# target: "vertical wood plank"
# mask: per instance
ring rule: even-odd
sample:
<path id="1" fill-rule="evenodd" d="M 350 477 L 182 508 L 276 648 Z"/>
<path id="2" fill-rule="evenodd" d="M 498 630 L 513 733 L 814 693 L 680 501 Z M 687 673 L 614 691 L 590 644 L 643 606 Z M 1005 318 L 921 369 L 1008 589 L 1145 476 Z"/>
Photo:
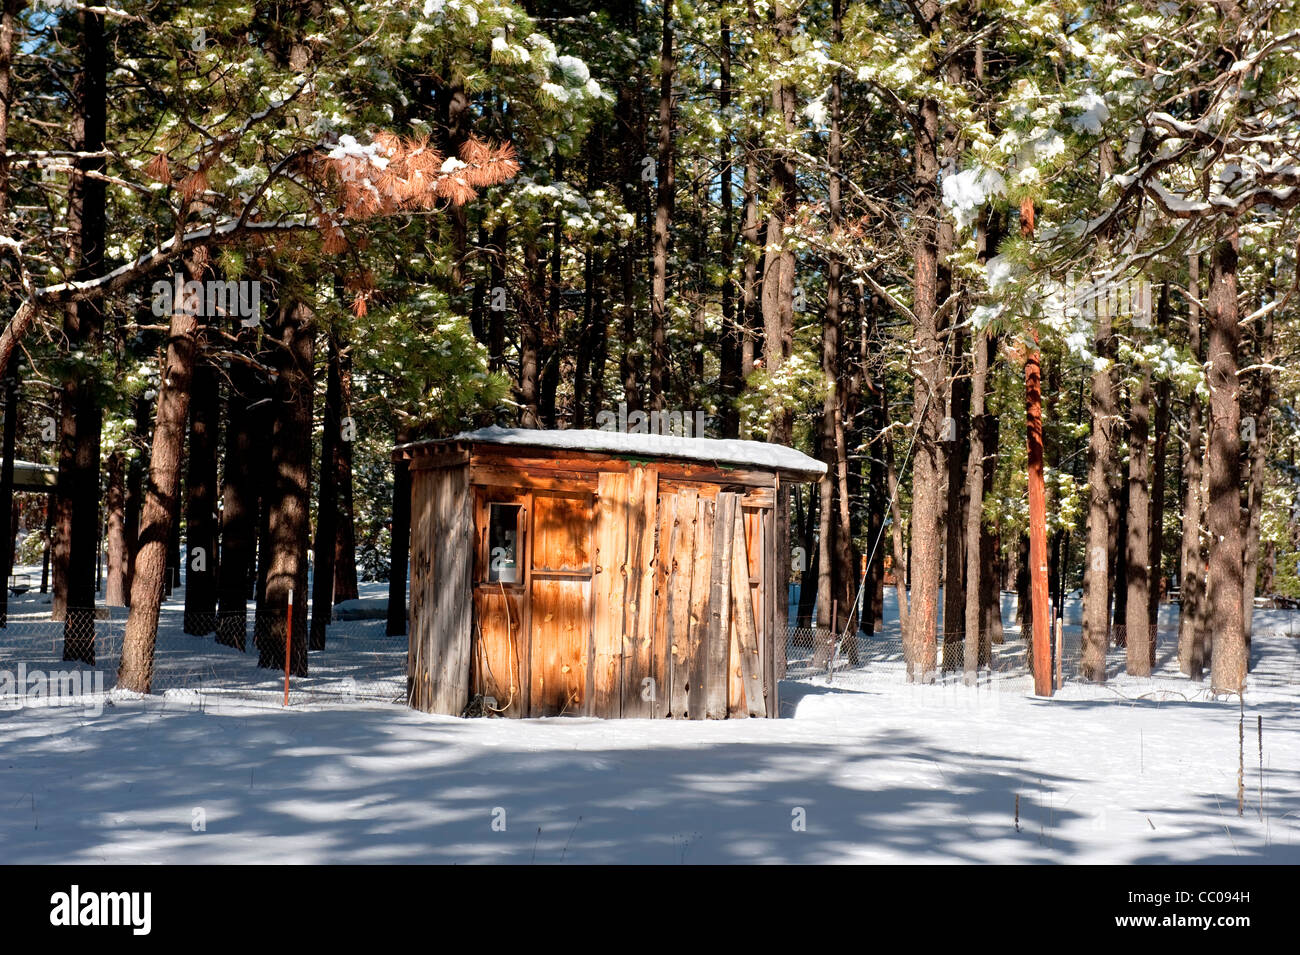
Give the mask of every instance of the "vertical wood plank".
<path id="1" fill-rule="evenodd" d="M 468 485 L 468 470 L 468 466 L 443 468 L 429 472 L 433 500 L 431 528 L 422 514 L 421 533 L 428 533 L 431 557 L 421 570 L 430 574 L 428 585 L 420 588 L 423 592 L 421 629 L 430 631 L 421 638 L 432 646 L 429 662 L 429 711 L 449 715 L 460 715 L 468 704 L 472 616 L 471 578 L 473 547 L 472 499 Z"/>
<path id="2" fill-rule="evenodd" d="M 614 718 L 621 716 L 621 674 L 626 580 L 628 497 L 628 475 L 621 473 L 601 472 L 598 481 L 598 497 L 596 505 L 595 564 L 592 585 L 592 634 L 593 656 L 590 712 L 597 717 Z"/>
<path id="3" fill-rule="evenodd" d="M 733 540 L 732 585 L 736 640 L 739 652 L 736 663 L 743 686 L 745 699 L 745 715 L 757 717 L 767 715 L 768 710 L 764 688 L 763 662 L 760 647 L 759 635 L 753 613 L 753 605 L 750 595 L 744 536 L 745 523 L 741 513 L 734 516 L 735 535 Z"/>
<path id="4" fill-rule="evenodd" d="M 669 572 L 669 624 L 668 641 L 671 658 L 670 717 L 685 719 L 688 715 L 688 689 L 690 681 L 691 656 L 690 649 L 690 610 L 693 569 L 692 561 L 698 514 L 698 493 L 690 488 L 681 490 L 676 496 L 673 535 L 672 563 Z"/>
<path id="5" fill-rule="evenodd" d="M 652 655 L 652 675 L 656 682 L 652 710 L 655 717 L 670 716 L 671 678 L 671 661 L 669 625 L 670 571 L 672 566 L 675 528 L 676 495 L 665 494 L 658 497 L 657 506 L 658 531 L 656 535 L 654 554 L 654 609 Z"/>
<path id="6" fill-rule="evenodd" d="M 586 687 L 588 635 L 589 582 L 581 578 L 551 578 L 536 576 L 530 585 L 533 625 L 531 642 L 532 676 L 532 716 L 579 715 L 586 712 Z"/>
<path id="7" fill-rule="evenodd" d="M 690 670 L 687 691 L 687 710 L 690 719 L 704 719 L 707 710 L 709 599 L 716 503 L 701 497 L 698 502 L 690 602 L 689 643 Z"/>
<path id="8" fill-rule="evenodd" d="M 727 717 L 727 706 L 731 628 L 731 568 L 737 504 L 737 494 L 721 491 L 717 496 L 710 573 L 710 594 L 707 609 L 708 621 L 705 654 L 706 659 L 705 690 L 706 717 L 710 719 L 722 719 Z"/>
<path id="9" fill-rule="evenodd" d="M 657 473 L 653 468 L 637 467 L 632 470 L 629 495 L 626 598 L 625 603 L 622 709 L 623 718 L 655 716 L 652 694 L 657 696 L 658 684 L 656 679 L 653 654 L 655 570 L 654 545 L 657 511 Z"/>

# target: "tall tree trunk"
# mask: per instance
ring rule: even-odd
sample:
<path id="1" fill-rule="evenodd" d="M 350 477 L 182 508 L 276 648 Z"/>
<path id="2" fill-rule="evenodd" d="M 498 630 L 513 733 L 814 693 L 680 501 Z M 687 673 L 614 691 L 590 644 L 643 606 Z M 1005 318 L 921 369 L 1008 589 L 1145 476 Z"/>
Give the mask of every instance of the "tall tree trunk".
<path id="1" fill-rule="evenodd" d="M 1110 508 L 1111 521 L 1110 572 L 1112 598 L 1111 625 L 1115 647 L 1125 647 L 1127 629 L 1127 579 L 1126 546 L 1129 511 L 1128 503 L 1129 491 L 1128 481 L 1122 478 L 1125 470 L 1123 462 L 1117 461 L 1120 480 L 1112 489 Z M 1116 430 L 1124 431 L 1124 440 L 1127 438 L 1127 423 L 1121 408 Z"/>
<path id="2" fill-rule="evenodd" d="M 94 615 L 98 542 L 101 528 L 99 508 L 100 438 L 103 418 L 96 383 L 81 370 L 73 372 L 63 383 L 64 425 L 59 465 L 60 497 L 64 502 L 61 536 L 66 577 L 63 659 L 95 663 Z M 82 68 L 72 94 L 77 107 L 71 122 L 75 148 L 85 154 L 100 153 L 104 147 L 107 119 L 107 55 L 103 15 L 88 8 L 79 11 Z M 75 279 L 82 281 L 97 277 L 103 272 L 106 223 L 106 185 L 103 179 L 104 158 L 77 158 L 68 196 L 68 227 L 70 259 L 76 262 Z M 101 304 L 97 298 L 65 305 L 64 327 L 72 350 L 97 351 L 103 322 Z"/>
<path id="3" fill-rule="evenodd" d="M 270 404 L 262 403 L 266 390 L 254 370 L 240 360 L 231 364 L 226 402 L 220 560 L 218 579 L 218 613 L 216 643 L 246 650 L 248 582 L 255 564 L 259 522 L 260 458 L 270 441 L 265 425 Z M 252 354 L 252 336 L 249 330 L 239 329 L 235 348 Z"/>
<path id="4" fill-rule="evenodd" d="M 19 361 L 11 361 L 3 374 L 4 394 L 4 419 L 2 445 L 0 453 L 0 516 L 11 514 L 14 504 L 14 470 L 19 400 Z M 0 628 L 7 627 L 8 598 L 10 578 L 13 572 L 15 538 L 11 533 L 0 547 Z M 0 31 L 6 28 L 0 24 Z M 0 64 L 0 72 L 5 68 Z"/>
<path id="5" fill-rule="evenodd" d="M 752 136 L 745 136 L 745 160 L 743 191 L 742 235 L 744 254 L 741 312 L 741 374 L 746 381 L 754 370 L 759 355 L 755 331 L 761 324 L 761 262 L 763 258 L 758 211 L 758 169 L 757 148 Z"/>
<path id="6" fill-rule="evenodd" d="M 1212 688 L 1215 693 L 1243 693 L 1248 662 L 1243 625 L 1243 535 L 1240 494 L 1240 386 L 1238 379 L 1237 233 L 1233 232 L 1216 243 L 1213 253 L 1207 305 L 1209 329 L 1210 400 L 1208 498 L 1207 521 L 1210 533 L 1210 546 L 1207 591 L 1213 630 Z"/>
<path id="7" fill-rule="evenodd" d="M 964 597 L 963 669 L 967 683 L 974 683 L 979 668 L 987 664 L 987 655 L 983 649 L 988 639 L 984 618 L 984 578 L 993 574 L 993 568 L 985 565 L 983 503 L 986 490 L 986 469 L 992 470 L 997 463 L 985 451 L 990 422 L 986 399 L 991 357 L 996 348 L 996 335 L 978 330 L 972 338 L 972 361 L 969 462 L 967 473 L 967 508 L 965 518 L 966 583 Z"/>
<path id="8" fill-rule="evenodd" d="M 18 15 L 25 6 L 25 0 L 0 0 L 0 221 L 7 221 L 11 177 L 8 152 L 10 119 L 13 90 L 12 64 L 20 26 Z M 0 460 L 0 514 L 9 514 L 13 505 L 13 474 L 16 440 L 19 370 L 18 363 L 5 356 L 0 361 L 0 376 L 4 380 L 5 398 L 3 450 Z M 14 540 L 11 536 L 0 551 L 0 573 L 0 627 L 7 627 L 9 579 L 13 571 Z M 0 253 L 0 264 L 8 257 L 8 253 Z"/>
<path id="9" fill-rule="evenodd" d="M 549 276 L 543 271 L 539 278 L 539 286 L 544 297 L 546 318 L 540 342 L 543 347 L 541 363 L 542 371 L 538 396 L 538 416 L 543 428 L 553 430 L 558 428 L 558 396 L 561 363 L 565 360 L 562 349 L 563 337 L 560 312 L 562 290 L 563 232 L 562 216 L 554 217 L 549 251 Z M 554 182 L 564 182 L 563 157 L 557 156 L 554 161 Z"/>
<path id="10" fill-rule="evenodd" d="M 1249 476 L 1247 494 L 1248 522 L 1244 553 L 1243 582 L 1243 627 L 1246 644 L 1250 644 L 1253 626 L 1253 610 L 1259 571 L 1259 554 L 1264 493 L 1266 483 L 1267 457 L 1271 432 L 1270 416 L 1273 397 L 1272 373 L 1264 366 L 1256 372 L 1253 440 L 1249 443 L 1248 454 Z M 1257 319 L 1254 331 L 1254 363 L 1260 367 L 1272 363 L 1273 313 L 1269 312 Z"/>
<path id="11" fill-rule="evenodd" d="M 1020 632 L 1021 640 L 1028 644 L 1031 638 L 1032 620 L 1032 581 L 1030 571 L 1030 539 L 1027 533 L 1023 532 L 1019 535 L 1015 581 L 1017 596 L 1017 621 Z"/>
<path id="12" fill-rule="evenodd" d="M 1140 386 L 1132 397 L 1129 424 L 1129 465 L 1128 469 L 1127 524 L 1125 543 L 1126 581 L 1127 594 L 1125 619 L 1126 639 L 1126 669 L 1131 676 L 1149 676 L 1151 672 L 1151 643 L 1153 635 L 1149 626 L 1149 601 L 1151 582 L 1150 552 L 1150 462 L 1148 448 L 1151 406 L 1154 400 L 1150 369 L 1144 371 Z"/>
<path id="13" fill-rule="evenodd" d="M 859 572 L 860 555 L 856 544 L 850 489 L 847 423 L 856 416 L 860 377 L 852 373 L 850 362 L 836 354 L 831 361 L 835 371 L 832 428 L 835 463 L 826 478 L 835 482 L 835 525 L 834 532 L 837 600 L 841 609 L 839 629 L 850 634 L 846 645 L 849 665 L 858 665 L 858 643 L 859 617 L 854 607 L 867 578 Z M 842 74 L 838 69 L 834 74 L 831 92 L 831 129 L 828 149 L 829 175 L 829 211 L 834 238 L 838 241 L 843 230 L 842 187 Z M 844 296 L 843 265 L 837 250 L 831 254 L 828 269 L 827 322 L 835 326 L 837 340 L 843 341 Z M 843 43 L 843 0 L 834 0 L 832 42 Z M 867 595 L 863 593 L 859 609 L 869 611 Z M 831 315 L 830 290 L 833 285 L 835 294 L 834 315 Z"/>
<path id="14" fill-rule="evenodd" d="M 969 376 L 963 373 L 961 356 L 965 353 L 966 336 L 962 330 L 954 327 L 952 347 L 957 358 L 953 363 L 950 415 L 952 423 L 947 458 L 947 488 L 943 601 L 943 669 L 949 673 L 964 668 L 966 569 L 965 543 L 969 490 L 965 481 L 972 438 L 970 432 L 972 384 Z"/>
<path id="15" fill-rule="evenodd" d="M 939 212 L 937 199 L 939 103 L 927 97 L 919 105 L 919 121 L 916 132 L 912 209 L 918 233 L 915 239 L 913 309 L 915 320 L 912 343 L 913 405 L 913 479 L 910 565 L 912 580 L 910 617 L 904 655 L 909 681 L 930 682 L 935 670 L 941 544 L 945 519 L 943 488 L 946 466 L 941 434 L 944 414 L 943 369 L 937 301 L 939 258 L 937 223 Z M 921 9 L 936 8 L 934 19 L 937 25 L 937 3 L 925 2 Z"/>
<path id="16" fill-rule="evenodd" d="M 591 370 L 595 345 L 595 331 L 593 327 L 592 298 L 596 282 L 595 273 L 595 254 L 591 243 L 583 253 L 583 302 L 573 380 L 573 408 L 571 428 L 584 429 L 588 427 L 588 421 L 593 421 L 599 410 L 591 406 L 589 399 L 591 384 Z M 592 177 L 588 175 L 589 188 Z"/>
<path id="17" fill-rule="evenodd" d="M 489 351 L 489 368 L 498 373 L 504 365 L 504 357 L 506 334 L 505 321 L 508 307 L 505 284 L 505 264 L 508 240 L 508 226 L 504 219 L 495 225 L 491 234 L 491 244 L 489 252 L 488 329 Z"/>
<path id="18" fill-rule="evenodd" d="M 819 551 L 817 627 L 830 637 L 819 644 L 813 663 L 818 668 L 829 665 L 834 652 L 840 622 L 848 622 L 851 633 L 857 629 L 845 619 L 850 610 L 849 590 L 855 569 L 851 552 L 851 526 L 847 526 L 847 463 L 845 459 L 844 411 L 840 356 L 842 348 L 842 287 L 843 263 L 837 251 L 827 254 L 826 302 L 822 325 L 822 368 L 824 393 L 819 440 L 819 456 L 827 466 L 827 477 L 817 485 L 819 493 Z M 841 77 L 836 70 L 831 85 L 831 122 L 828 150 L 828 196 L 832 245 L 838 241 L 842 226 L 841 176 Z M 832 0 L 832 42 L 841 42 L 841 0 Z"/>
<path id="19" fill-rule="evenodd" d="M 1187 444 L 1182 457 L 1184 488 L 1180 574 L 1179 656 L 1180 670 L 1195 680 L 1202 679 L 1204 661 L 1198 623 L 1203 596 L 1205 559 L 1202 554 L 1201 535 L 1204 505 L 1202 494 L 1202 401 L 1194 390 L 1188 396 Z M 1189 287 L 1192 292 L 1188 318 L 1188 334 L 1189 350 L 1195 363 L 1201 363 L 1201 330 L 1202 320 L 1200 308 L 1199 253 L 1189 257 Z"/>
<path id="20" fill-rule="evenodd" d="M 312 603 L 309 647 L 313 650 L 325 650 L 327 627 L 332 615 L 335 574 L 334 563 L 338 528 L 337 459 L 342 427 L 342 391 L 338 344 L 332 331 L 327 334 L 327 378 L 321 449 L 321 458 L 318 487 L 317 519 L 313 546 Z"/>
<path id="21" fill-rule="evenodd" d="M 1167 443 L 1170 421 L 1171 382 L 1163 380 L 1156 387 L 1155 435 L 1153 449 L 1152 482 L 1151 486 L 1150 551 L 1149 563 L 1151 576 L 1148 597 L 1148 625 L 1153 636 L 1150 647 L 1151 665 L 1155 666 L 1160 603 L 1166 579 L 1163 569 L 1164 539 L 1163 528 L 1164 524 L 1167 457 Z"/>
<path id="22" fill-rule="evenodd" d="M 893 560 L 892 571 L 894 576 L 900 628 L 900 636 L 904 646 L 908 646 L 911 618 L 911 602 L 908 587 L 910 576 L 910 554 L 905 542 L 905 529 L 901 504 L 899 497 L 899 476 L 893 448 L 892 431 L 887 431 L 882 453 L 885 459 L 890 507 Z"/>
<path id="23" fill-rule="evenodd" d="M 115 450 L 109 457 L 106 469 L 107 481 L 105 501 L 107 516 L 107 575 L 105 587 L 105 605 L 111 607 L 123 607 L 127 605 L 127 566 L 128 562 L 125 514 L 125 481 L 127 465 L 125 452 Z"/>
<path id="24" fill-rule="evenodd" d="M 215 630 L 217 603 L 217 471 L 218 455 L 219 385 L 216 370 L 206 358 L 200 358 L 194 373 L 194 387 L 190 405 L 190 423 L 186 481 L 186 528 L 184 633 L 204 636 Z"/>
<path id="25" fill-rule="evenodd" d="M 200 336 L 199 303 L 187 301 L 172 314 L 165 364 L 161 378 L 137 552 L 131 590 L 130 610 L 125 628 L 116 687 L 144 694 L 151 692 L 156 637 L 166 575 L 169 545 L 179 510 L 180 472 L 192 378 Z M 198 280 L 206 270 L 207 250 L 200 247 L 186 265 L 191 280 Z"/>
<path id="26" fill-rule="evenodd" d="M 519 388 L 520 426 L 526 428 L 541 428 L 539 377 L 541 369 L 542 327 L 544 315 L 542 298 L 545 286 L 544 266 L 541 260 L 535 233 L 530 233 L 525 243 L 525 270 L 527 276 L 520 311 L 520 369 Z"/>
<path id="27" fill-rule="evenodd" d="M 1025 368 L 1027 425 L 1027 469 L 1029 528 L 1029 556 L 1032 609 L 1032 638 L 1028 644 L 1036 695 L 1051 696 L 1053 683 L 1049 637 L 1049 618 L 1048 603 L 1043 436 L 1041 384 L 1041 359 L 1035 348 L 1028 353 Z"/>
<path id="28" fill-rule="evenodd" d="M 1090 406 L 1091 430 L 1088 449 L 1087 512 L 1087 529 L 1083 583 L 1083 625 L 1081 675 L 1086 680 L 1104 682 L 1106 678 L 1106 656 L 1109 639 L 1109 560 L 1111 549 L 1112 474 L 1115 469 L 1115 426 L 1117 411 L 1115 371 L 1112 363 L 1115 348 L 1108 308 L 1098 306 L 1096 313 L 1094 340 L 1095 353 L 1105 362 L 1093 371 Z"/>
<path id="29" fill-rule="evenodd" d="M 312 440 L 313 363 L 314 315 L 305 303 L 291 301 L 283 305 L 274 337 L 277 376 L 274 389 L 271 447 L 272 481 L 269 492 L 267 529 L 271 546 L 266 570 L 265 591 L 256 608 L 255 631 L 260 668 L 284 668 L 286 653 L 286 629 L 290 592 L 293 600 L 293 637 L 289 645 L 290 673 L 304 677 L 308 670 L 308 562 Z"/>
<path id="30" fill-rule="evenodd" d="M 719 359 L 719 388 L 722 394 L 720 413 L 721 437 L 731 439 L 739 437 L 739 411 L 737 404 L 743 385 L 742 348 L 743 330 L 736 316 L 736 285 L 734 269 L 736 243 L 733 202 L 733 167 L 731 143 L 733 132 L 729 124 L 732 96 L 730 21 L 724 16 L 720 23 L 719 96 L 719 113 L 724 126 L 719 140 L 720 158 L 719 186 L 720 222 L 720 258 L 724 276 L 721 293 L 722 330 Z"/>
<path id="31" fill-rule="evenodd" d="M 643 184 L 647 171 L 643 163 L 647 148 L 645 123 L 641 120 L 644 92 L 644 76 L 638 72 L 631 81 L 620 87 L 615 110 L 617 128 L 620 133 L 620 170 L 623 204 L 639 223 L 643 214 Z M 623 244 L 619 254 L 621 339 L 620 374 L 624 396 L 629 412 L 643 409 L 644 401 L 642 376 L 644 371 L 638 332 L 638 313 L 637 274 L 639 230 L 634 230 Z M 634 31 L 639 20 L 634 9 L 632 17 Z"/>
<path id="32" fill-rule="evenodd" d="M 339 405 L 342 421 L 336 459 L 337 515 L 338 522 L 335 542 L 333 599 L 335 604 L 359 598 L 356 556 L 353 467 L 353 451 L 356 434 L 356 426 L 351 414 L 353 388 L 351 347 L 342 337 L 334 339 L 339 353 L 340 395 Z"/>
<path id="33" fill-rule="evenodd" d="M 819 591 L 821 560 L 821 546 L 817 538 L 819 509 L 817 505 L 819 498 L 816 491 L 809 489 L 806 506 L 795 516 L 802 522 L 802 533 L 801 544 L 808 564 L 801 575 L 801 584 L 796 618 L 798 627 L 810 627 L 814 625 L 814 612 L 820 597 Z M 802 495 L 803 491 L 796 488 L 796 496 Z"/>
<path id="34" fill-rule="evenodd" d="M 771 104 L 778 127 L 775 143 L 770 147 L 771 161 L 769 169 L 774 197 L 767 223 L 766 254 L 761 297 L 764 335 L 764 364 L 768 376 L 778 375 L 793 349 L 795 258 L 791 238 L 797 195 L 795 155 L 792 142 L 796 103 L 795 89 L 786 71 L 778 69 L 772 88 Z M 793 412 L 782 394 L 772 394 L 772 415 L 767 437 L 770 442 L 789 446 L 793 439 Z M 794 30 L 794 16 L 782 0 L 773 0 L 771 15 L 777 52 L 788 50 Z"/>
<path id="35" fill-rule="evenodd" d="M 887 423 L 887 382 L 884 375 L 877 381 L 871 367 L 871 355 L 877 311 L 874 299 L 861 292 L 856 299 L 859 321 L 857 389 L 860 397 L 868 401 L 863 428 L 858 431 L 856 442 L 858 447 L 872 447 L 865 473 L 859 479 L 859 493 L 866 494 L 868 518 L 867 540 L 871 549 L 868 573 L 869 615 L 862 627 L 869 635 L 882 630 L 884 623 L 883 605 L 884 563 L 883 529 L 888 501 L 888 491 L 883 448 L 879 439 Z M 868 443 L 868 426 L 871 437 Z"/>
<path id="36" fill-rule="evenodd" d="M 174 521 L 167 549 L 167 569 L 165 577 L 165 596 L 170 597 L 176 587 L 180 586 L 181 548 L 180 516 L 179 513 Z"/>
<path id="37" fill-rule="evenodd" d="M 147 467 L 147 457 L 151 432 L 150 405 L 143 397 L 136 397 L 134 404 L 134 413 L 136 425 L 134 440 L 140 453 L 128 464 L 124 496 L 124 529 L 126 560 L 124 591 L 128 607 L 135 571 L 135 560 L 139 542 L 140 524 L 144 493 L 144 478 Z"/>
<path id="38" fill-rule="evenodd" d="M 653 238 L 651 307 L 651 347 L 649 385 L 651 410 L 663 410 L 666 406 L 667 370 L 668 363 L 666 330 L 667 326 L 666 289 L 671 226 L 674 212 L 675 170 L 672 105 L 672 89 L 675 73 L 672 20 L 674 0 L 663 0 L 660 60 L 659 121 L 656 202 Z"/>

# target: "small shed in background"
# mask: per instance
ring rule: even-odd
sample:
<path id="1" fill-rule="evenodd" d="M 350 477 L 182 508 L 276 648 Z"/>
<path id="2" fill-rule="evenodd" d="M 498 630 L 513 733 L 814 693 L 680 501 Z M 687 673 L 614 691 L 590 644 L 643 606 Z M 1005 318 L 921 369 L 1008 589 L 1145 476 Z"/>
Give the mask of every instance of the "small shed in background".
<path id="1" fill-rule="evenodd" d="M 394 453 L 408 458 L 412 484 L 408 702 L 423 711 L 460 716 L 474 697 L 503 716 L 592 715 L 602 717 L 716 718 L 777 715 L 777 683 L 784 652 L 784 591 L 789 563 L 785 484 L 821 480 L 826 465 L 790 448 L 757 442 L 583 430 L 549 431 L 490 427 L 440 440 L 401 445 Z"/>

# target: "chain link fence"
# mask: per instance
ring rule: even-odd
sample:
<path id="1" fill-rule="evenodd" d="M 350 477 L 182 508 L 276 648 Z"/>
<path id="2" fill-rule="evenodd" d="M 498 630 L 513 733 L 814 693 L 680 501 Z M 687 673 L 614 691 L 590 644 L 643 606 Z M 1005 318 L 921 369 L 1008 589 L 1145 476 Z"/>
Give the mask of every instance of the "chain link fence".
<path id="1" fill-rule="evenodd" d="M 162 608 L 149 681 L 150 693 L 168 699 L 221 699 L 282 706 L 285 692 L 285 645 L 283 629 L 256 622 L 254 614 L 185 614 L 181 608 Z M 114 607 L 90 611 L 69 609 L 64 620 L 10 618 L 0 632 L 0 706 L 75 703 L 82 697 L 122 695 L 118 682 L 128 610 Z M 403 703 L 406 697 L 407 636 L 387 636 L 385 619 L 332 619 L 324 630 L 324 647 L 293 654 L 288 704 L 370 702 Z M 311 636 L 310 627 L 290 633 L 290 645 L 308 646 Z"/>
<path id="2" fill-rule="evenodd" d="M 869 634 L 860 629 L 854 636 L 844 627 L 837 631 L 794 620 L 787 626 L 785 675 L 787 680 L 839 684 L 846 688 L 908 681 L 907 666 L 897 616 L 885 613 L 886 626 Z M 971 677 L 965 672 L 966 632 L 947 632 L 936 628 L 934 683 L 968 684 L 1016 693 L 1032 693 L 1028 628 L 1022 633 L 1013 599 L 1003 601 L 1004 626 L 982 633 L 971 644 L 979 665 Z M 1150 695 L 1208 692 L 1208 681 L 1193 684 L 1180 672 L 1178 604 L 1161 605 L 1158 625 L 1151 628 L 1148 650 L 1150 677 L 1127 678 L 1129 650 L 1125 627 L 1111 627 L 1105 660 L 1107 684 L 1126 699 Z M 1247 689 L 1273 689 L 1300 684 L 1300 613 L 1290 610 L 1266 608 L 1254 611 Z M 1082 628 L 1077 606 L 1070 606 L 1063 618 L 1052 617 L 1049 629 L 1053 674 L 1058 688 L 1087 685 L 1083 672 Z M 1135 681 L 1149 679 L 1146 686 Z M 1172 681 L 1181 681 L 1181 691 Z"/>
<path id="3" fill-rule="evenodd" d="M 186 614 L 181 606 L 168 603 L 161 611 L 149 684 L 151 695 L 198 704 L 219 700 L 279 706 L 285 701 L 285 655 L 283 621 L 257 621 L 254 614 Z M 126 694 L 117 686 L 128 612 L 125 608 L 69 609 L 63 622 L 49 619 L 49 610 L 11 616 L 0 632 L 0 707 L 72 704 Z M 292 654 L 288 704 L 405 703 L 407 691 L 407 636 L 388 636 L 380 607 L 356 615 L 340 609 L 324 628 L 323 647 Z M 850 634 L 791 621 L 786 634 L 783 680 L 853 689 L 908 681 L 900 628 L 886 606 L 888 625 L 872 633 Z M 1003 608 L 1004 627 L 971 642 L 981 664 L 971 677 L 965 673 L 965 634 L 936 632 L 934 683 L 1026 694 L 1033 691 L 1027 640 L 1017 625 L 1014 602 Z M 1123 698 L 1197 698 L 1208 693 L 1209 683 L 1193 683 L 1178 671 L 1178 604 L 1162 605 L 1160 623 L 1152 632 L 1151 678 L 1127 677 L 1128 649 L 1123 627 L 1112 629 L 1106 656 L 1107 690 Z M 1267 690 L 1300 685 L 1300 611 L 1262 607 L 1254 612 L 1248 689 Z M 1051 628 L 1054 671 L 1063 690 L 1088 684 L 1081 676 L 1082 627 L 1068 606 L 1066 616 Z M 291 646 L 311 646 L 312 630 L 310 623 L 290 633 Z"/>

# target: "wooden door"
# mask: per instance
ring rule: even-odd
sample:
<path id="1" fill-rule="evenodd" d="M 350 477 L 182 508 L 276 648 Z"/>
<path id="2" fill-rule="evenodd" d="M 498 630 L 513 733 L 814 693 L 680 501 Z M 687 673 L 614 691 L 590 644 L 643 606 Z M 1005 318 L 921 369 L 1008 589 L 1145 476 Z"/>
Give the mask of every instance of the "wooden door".
<path id="1" fill-rule="evenodd" d="M 588 698 L 587 677 L 590 628 L 589 606 L 592 571 L 592 495 L 585 493 L 534 491 L 529 517 L 529 562 L 527 583 L 529 596 L 530 636 L 529 716 L 573 715 L 585 713 Z"/>

